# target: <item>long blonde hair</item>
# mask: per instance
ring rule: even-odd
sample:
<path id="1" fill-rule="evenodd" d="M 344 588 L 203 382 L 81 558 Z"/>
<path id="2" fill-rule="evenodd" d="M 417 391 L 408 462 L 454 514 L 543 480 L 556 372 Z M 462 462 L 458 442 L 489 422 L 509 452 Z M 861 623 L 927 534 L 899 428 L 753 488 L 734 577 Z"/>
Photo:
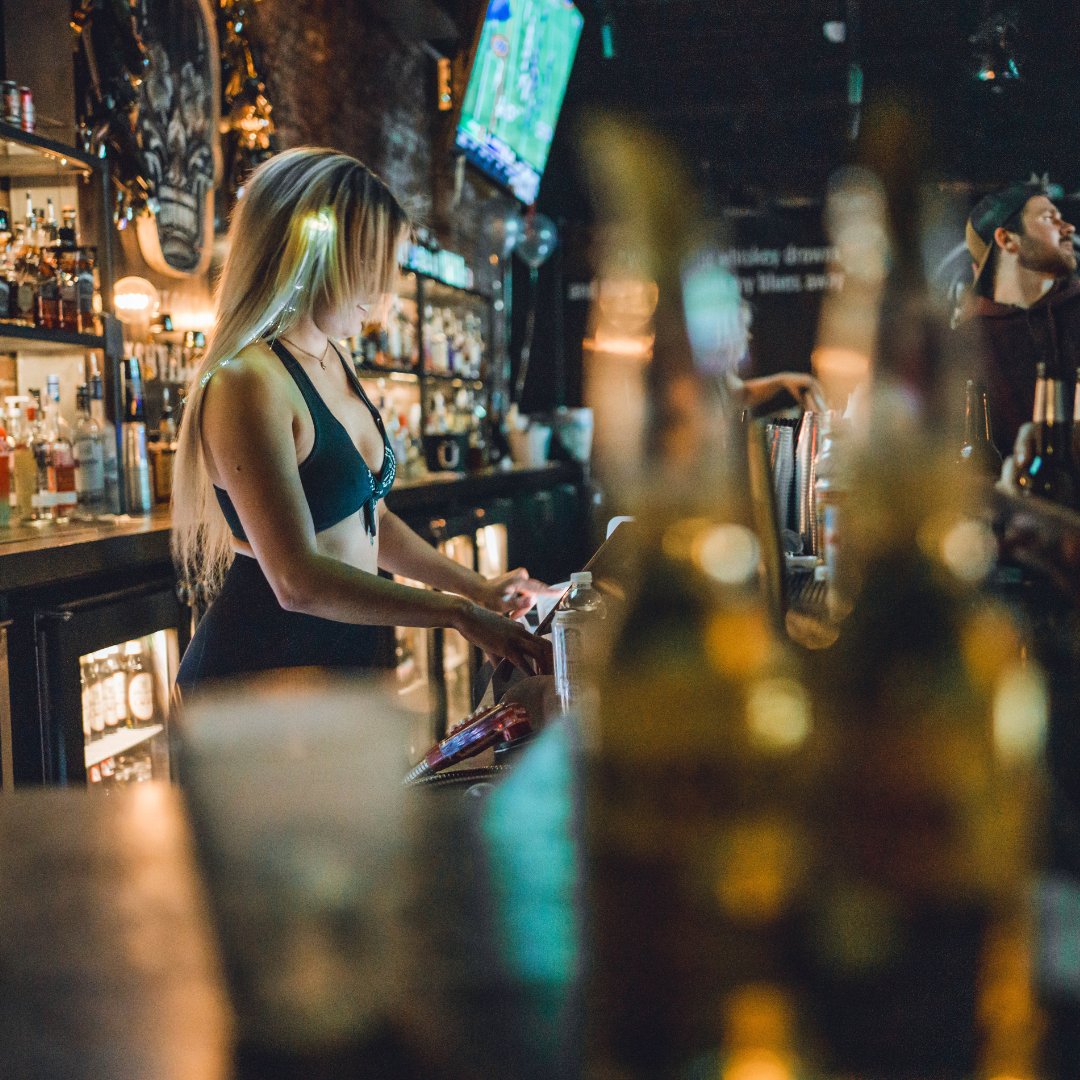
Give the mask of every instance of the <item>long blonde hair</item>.
<path id="1" fill-rule="evenodd" d="M 229 529 L 216 502 L 205 459 L 200 427 L 204 390 L 213 373 L 256 339 L 279 336 L 316 309 L 361 291 L 372 298 L 386 299 L 396 285 L 399 247 L 408 231 L 407 215 L 382 181 L 355 158 L 329 149 L 303 147 L 281 153 L 261 165 L 251 175 L 230 224 L 228 251 L 215 295 L 215 319 L 204 357 L 188 388 L 175 466 L 172 500 L 172 553 L 182 582 L 205 599 L 216 592 L 232 559 Z"/>

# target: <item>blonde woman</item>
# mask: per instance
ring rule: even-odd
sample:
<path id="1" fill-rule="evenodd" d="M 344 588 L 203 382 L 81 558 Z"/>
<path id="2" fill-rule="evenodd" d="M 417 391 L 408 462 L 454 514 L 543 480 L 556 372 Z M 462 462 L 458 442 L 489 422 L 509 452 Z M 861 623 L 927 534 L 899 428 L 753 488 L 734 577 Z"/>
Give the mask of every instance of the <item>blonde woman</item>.
<path id="1" fill-rule="evenodd" d="M 487 653 L 507 658 L 528 672 L 550 670 L 550 646 L 504 616 L 528 606 L 538 586 L 522 569 L 490 581 L 443 557 L 387 510 L 384 498 L 393 480 L 396 462 L 377 413 L 333 341 L 358 333 L 370 310 L 384 304 L 395 283 L 397 251 L 408 225 L 404 212 L 381 180 L 350 156 L 323 149 L 303 148 L 279 154 L 252 174 L 231 224 L 229 250 L 217 291 L 216 321 L 203 362 L 190 386 L 178 452 L 172 509 L 174 556 L 184 580 L 202 583 L 213 598 L 182 660 L 177 683 L 188 693 L 205 681 L 273 668 L 314 665 L 352 669 L 372 664 L 379 625 L 452 626 Z M 440 592 L 407 587 L 377 576 L 381 569 L 427 583 Z"/>

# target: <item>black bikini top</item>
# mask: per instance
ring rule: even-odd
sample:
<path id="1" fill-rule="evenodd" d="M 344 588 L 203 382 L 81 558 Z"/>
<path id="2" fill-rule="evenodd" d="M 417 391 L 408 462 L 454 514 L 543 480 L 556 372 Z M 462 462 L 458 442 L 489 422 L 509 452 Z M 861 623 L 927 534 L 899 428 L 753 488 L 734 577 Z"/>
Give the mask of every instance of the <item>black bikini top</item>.
<path id="1" fill-rule="evenodd" d="M 373 542 L 376 534 L 376 506 L 392 486 L 396 472 L 396 461 L 379 412 L 367 397 L 350 365 L 334 345 L 335 351 L 354 390 L 370 411 L 383 441 L 384 455 L 378 478 L 373 474 L 348 432 L 327 406 L 301 365 L 278 339 L 268 343 L 297 384 L 307 404 L 314 425 L 314 441 L 311 451 L 299 467 L 300 478 L 316 532 L 322 532 L 362 509 L 366 533 Z M 215 485 L 214 489 L 221 510 L 234 536 L 242 541 L 247 539 L 234 506 L 227 492 Z"/>

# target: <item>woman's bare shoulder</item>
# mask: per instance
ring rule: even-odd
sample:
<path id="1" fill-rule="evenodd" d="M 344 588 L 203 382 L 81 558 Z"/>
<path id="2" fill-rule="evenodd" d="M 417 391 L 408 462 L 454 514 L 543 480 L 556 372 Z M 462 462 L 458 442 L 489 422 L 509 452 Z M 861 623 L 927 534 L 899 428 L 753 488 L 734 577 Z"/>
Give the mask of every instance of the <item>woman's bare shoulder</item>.
<path id="1" fill-rule="evenodd" d="M 262 400 L 282 397 L 290 403 L 292 395 L 288 393 L 291 380 L 274 354 L 264 342 L 258 341 L 249 344 L 233 356 L 224 358 L 209 372 L 204 375 L 206 403 L 231 401 L 238 396 L 248 399 L 256 397 Z"/>

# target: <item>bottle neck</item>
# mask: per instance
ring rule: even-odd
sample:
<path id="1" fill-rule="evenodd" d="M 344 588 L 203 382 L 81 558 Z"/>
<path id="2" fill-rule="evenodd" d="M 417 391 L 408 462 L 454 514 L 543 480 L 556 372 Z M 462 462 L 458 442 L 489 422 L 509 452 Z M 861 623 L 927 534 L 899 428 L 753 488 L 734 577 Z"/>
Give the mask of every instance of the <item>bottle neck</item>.
<path id="1" fill-rule="evenodd" d="M 1062 381 L 1048 378 L 1045 384 L 1045 393 L 1041 408 L 1042 416 L 1035 416 L 1037 445 L 1041 454 L 1054 450 L 1064 451 L 1068 448 L 1070 419 L 1065 409 L 1065 388 Z"/>
<path id="2" fill-rule="evenodd" d="M 968 446 L 979 438 L 975 413 L 975 394 L 973 384 L 969 383 L 967 388 L 965 406 L 965 413 L 963 443 Z"/>
<path id="3" fill-rule="evenodd" d="M 981 394 L 981 437 L 985 442 L 990 443 L 993 441 L 989 412 L 988 395 L 984 390 Z"/>

